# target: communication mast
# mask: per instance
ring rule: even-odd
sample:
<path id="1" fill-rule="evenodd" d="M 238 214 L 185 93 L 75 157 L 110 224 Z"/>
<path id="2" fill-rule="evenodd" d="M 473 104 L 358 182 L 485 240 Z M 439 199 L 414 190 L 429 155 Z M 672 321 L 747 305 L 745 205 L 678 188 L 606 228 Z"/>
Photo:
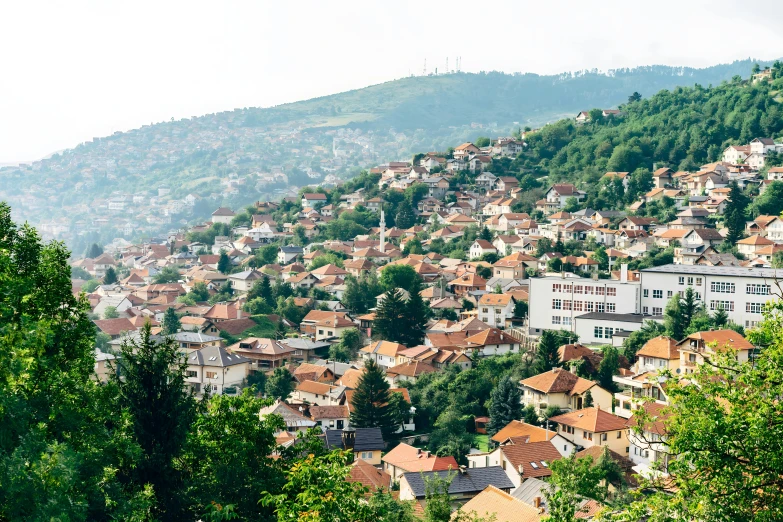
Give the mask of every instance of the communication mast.
<path id="1" fill-rule="evenodd" d="M 450 73 L 449 72 L 448 57 L 446 57 L 446 74 Z"/>
<path id="2" fill-rule="evenodd" d="M 428 75 L 427 74 L 426 57 L 424 61 L 423 76 L 424 76 Z"/>

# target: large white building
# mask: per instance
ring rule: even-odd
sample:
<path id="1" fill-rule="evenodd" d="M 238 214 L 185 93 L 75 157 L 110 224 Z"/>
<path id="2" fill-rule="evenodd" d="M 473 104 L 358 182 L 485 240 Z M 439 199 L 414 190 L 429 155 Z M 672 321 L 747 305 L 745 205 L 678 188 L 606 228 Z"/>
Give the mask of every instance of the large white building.
<path id="1" fill-rule="evenodd" d="M 531 278 L 529 286 L 529 333 L 537 337 L 544 330 L 556 330 L 560 329 L 575 331 L 575 317 L 594 312 L 609 314 L 618 314 L 618 320 L 622 315 L 640 313 L 639 306 L 641 289 L 639 282 L 612 280 L 596 280 L 588 278 L 551 276 L 540 278 Z M 602 332 L 601 344 L 611 344 L 612 332 L 604 340 Z"/>
<path id="2" fill-rule="evenodd" d="M 730 320 L 745 327 L 755 327 L 762 318 L 762 311 L 765 303 L 770 300 L 777 277 L 783 276 L 783 271 L 769 268 L 756 268 L 717 266 L 685 265 L 670 264 L 642 270 L 640 275 L 642 291 L 641 302 L 641 312 L 646 315 L 661 315 L 666 307 L 667 302 L 675 293 L 682 296 L 689 285 L 693 287 L 708 313 L 713 313 L 721 307 L 726 311 Z"/>

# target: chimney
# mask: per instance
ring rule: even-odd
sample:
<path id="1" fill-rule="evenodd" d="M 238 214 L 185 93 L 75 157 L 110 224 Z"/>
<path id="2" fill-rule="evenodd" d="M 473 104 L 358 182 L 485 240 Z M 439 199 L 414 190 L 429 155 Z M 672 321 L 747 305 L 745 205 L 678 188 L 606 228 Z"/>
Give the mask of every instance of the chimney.
<path id="1" fill-rule="evenodd" d="M 538 509 L 539 508 L 541 507 L 541 497 L 537 496 L 538 497 L 534 497 L 533 502 L 533 506 Z"/>
<path id="2" fill-rule="evenodd" d="M 523 475 L 523 466 L 524 465 L 520 464 L 518 466 L 518 471 L 519 475 Z"/>
<path id="3" fill-rule="evenodd" d="M 622 265 L 621 263 L 620 278 L 620 282 L 623 283 L 627 283 L 628 281 L 628 265 L 627 263 L 623 263 Z"/>
<path id="4" fill-rule="evenodd" d="M 342 434 L 342 441 L 344 449 L 348 449 L 353 450 L 355 444 L 356 430 L 350 427 L 343 429 Z"/>
<path id="5" fill-rule="evenodd" d="M 467 473 L 467 469 L 464 465 L 460 465 L 459 468 L 460 474 L 462 475 L 466 475 Z"/>

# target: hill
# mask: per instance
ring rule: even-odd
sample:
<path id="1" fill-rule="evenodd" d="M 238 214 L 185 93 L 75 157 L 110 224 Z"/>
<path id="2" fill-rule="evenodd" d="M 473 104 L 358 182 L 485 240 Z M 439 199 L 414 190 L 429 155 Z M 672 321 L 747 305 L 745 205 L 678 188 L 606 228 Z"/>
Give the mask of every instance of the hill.
<path id="1" fill-rule="evenodd" d="M 0 200 L 10 201 L 17 219 L 28 219 L 48 236 L 64 238 L 73 246 L 120 237 L 130 239 L 159 234 L 204 217 L 220 205 L 236 207 L 261 199 L 276 199 L 307 184 L 330 185 L 376 163 L 408 157 L 413 151 L 438 150 L 481 135 L 507 135 L 518 126 L 537 126 L 592 107 L 608 108 L 622 103 L 635 91 L 645 96 L 681 85 L 716 84 L 750 70 L 750 60 L 700 69 L 653 66 L 600 73 L 596 71 L 543 76 L 533 74 L 467 73 L 407 78 L 348 92 L 265 109 L 250 108 L 157 124 L 87 142 L 29 165 L 0 168 Z"/>

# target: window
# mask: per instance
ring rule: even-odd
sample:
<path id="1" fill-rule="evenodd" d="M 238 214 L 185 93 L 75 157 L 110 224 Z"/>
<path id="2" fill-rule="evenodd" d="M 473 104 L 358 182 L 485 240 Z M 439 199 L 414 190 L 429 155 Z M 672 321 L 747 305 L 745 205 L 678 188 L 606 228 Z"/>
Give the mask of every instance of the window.
<path id="1" fill-rule="evenodd" d="M 616 304 L 614 303 L 607 303 L 607 312 L 611 313 L 615 313 L 616 309 Z"/>
<path id="2" fill-rule="evenodd" d="M 552 316 L 552 324 L 561 324 L 561 316 Z"/>
<path id="3" fill-rule="evenodd" d="M 653 298 L 656 299 L 662 299 L 663 297 L 663 290 L 659 289 L 654 289 L 653 292 Z"/>
<path id="4" fill-rule="evenodd" d="M 608 327 L 604 329 L 604 337 L 608 339 L 612 337 L 614 332 L 614 328 L 610 328 Z"/>
<path id="5" fill-rule="evenodd" d="M 323 330 L 321 329 L 319 329 L 318 332 L 319 335 L 322 335 L 323 334 Z"/>
<path id="6" fill-rule="evenodd" d="M 596 312 L 603 313 L 605 310 L 605 304 L 601 302 L 597 302 L 599 303 L 595 303 L 595 306 Z"/>
<path id="7" fill-rule="evenodd" d="M 572 289 L 572 285 L 570 284 L 564 284 L 563 287 L 563 292 L 566 293 L 571 293 Z"/>
<path id="8" fill-rule="evenodd" d="M 671 298 L 673 295 L 673 291 L 669 290 L 668 292 L 667 290 L 667 298 Z"/>
<path id="9" fill-rule="evenodd" d="M 563 310 L 571 310 L 572 308 L 572 301 L 568 300 L 564 300 L 562 304 L 563 304 Z"/>
<path id="10" fill-rule="evenodd" d="M 687 282 L 688 285 L 691 286 L 693 285 L 694 279 L 693 277 L 688 277 Z"/>
<path id="11" fill-rule="evenodd" d="M 594 337 L 599 339 L 603 338 L 603 327 L 599 327 L 597 326 L 595 327 L 594 328 Z"/>
<path id="12" fill-rule="evenodd" d="M 735 293 L 735 284 L 726 282 L 711 282 L 711 291 L 717 293 Z"/>
<path id="13" fill-rule="evenodd" d="M 755 295 L 770 295 L 771 287 L 770 285 L 762 284 L 746 284 L 746 294 Z"/>
<path id="14" fill-rule="evenodd" d="M 610 288 L 607 288 L 606 295 L 609 296 L 616 296 L 617 294 L 617 289 L 612 287 L 608 287 Z"/>
<path id="15" fill-rule="evenodd" d="M 593 434 L 592 432 L 584 431 L 583 429 L 583 437 L 584 439 L 592 441 L 593 439 Z"/>
<path id="16" fill-rule="evenodd" d="M 594 310 L 594 304 L 595 303 L 587 301 L 589 302 L 585 302 L 585 311 L 588 312 L 593 312 Z"/>
<path id="17" fill-rule="evenodd" d="M 678 284 L 680 285 L 684 285 L 685 283 L 685 278 L 684 276 L 680 276 L 678 279 Z"/>
<path id="18" fill-rule="evenodd" d="M 642 308 L 642 313 L 645 315 L 649 315 L 649 307 L 645 306 L 643 307 Z"/>
<path id="19" fill-rule="evenodd" d="M 762 310 L 764 305 L 761 303 L 753 302 L 750 302 L 746 303 L 746 312 L 749 313 L 758 314 L 762 313 Z"/>
<path id="20" fill-rule="evenodd" d="M 723 308 L 722 309 L 727 312 L 734 312 L 734 301 L 714 300 L 710 300 L 710 310 L 713 311 Z"/>
<path id="21" fill-rule="evenodd" d="M 573 310 L 576 311 L 582 311 L 583 309 L 583 301 L 574 301 L 573 304 Z"/>
<path id="22" fill-rule="evenodd" d="M 205 373 L 205 377 L 208 379 L 217 379 L 217 372 L 212 372 L 208 371 L 206 372 Z"/>
<path id="23" fill-rule="evenodd" d="M 622 431 L 618 431 L 617 434 L 617 439 L 620 439 L 622 436 Z"/>
<path id="24" fill-rule="evenodd" d="M 535 462 L 530 462 L 531 467 L 534 469 L 539 469 L 539 467 L 537 463 Z"/>
<path id="25" fill-rule="evenodd" d="M 488 313 L 488 308 L 484 307 L 486 308 L 482 308 L 482 313 Z"/>
<path id="26" fill-rule="evenodd" d="M 608 434 L 606 433 L 602 433 L 600 436 L 600 441 L 602 442 L 606 442 L 608 438 Z"/>
<path id="27" fill-rule="evenodd" d="M 198 372 L 196 371 L 188 370 L 186 376 L 189 378 L 193 378 L 197 377 Z"/>
<path id="28" fill-rule="evenodd" d="M 495 314 L 501 314 L 501 309 L 497 308 L 494 309 Z"/>
<path id="29" fill-rule="evenodd" d="M 755 321 L 747 320 L 745 322 L 745 327 L 748 328 L 756 327 L 758 325 L 759 321 Z"/>
<path id="30" fill-rule="evenodd" d="M 656 316 L 661 316 L 663 311 L 661 307 L 653 307 L 653 315 Z"/>
<path id="31" fill-rule="evenodd" d="M 585 286 L 585 294 L 592 295 L 594 294 L 594 287 L 592 286 Z"/>
<path id="32" fill-rule="evenodd" d="M 555 283 L 552 287 L 552 292 L 556 293 L 561 292 L 561 287 L 563 286 L 559 283 Z"/>
<path id="33" fill-rule="evenodd" d="M 573 319 L 569 316 L 563 316 L 562 319 L 562 324 L 567 326 L 571 325 L 572 321 L 570 320 Z"/>
<path id="34" fill-rule="evenodd" d="M 577 294 L 581 294 L 583 290 L 583 289 L 582 285 L 574 285 L 574 293 Z"/>
<path id="35" fill-rule="evenodd" d="M 605 295 L 606 291 L 605 287 L 597 287 L 595 288 L 596 292 L 596 295 L 600 295 L 601 296 Z"/>
<path id="36" fill-rule="evenodd" d="M 695 282 L 696 280 L 696 286 L 701 286 L 702 284 L 702 277 L 696 277 Z"/>
<path id="37" fill-rule="evenodd" d="M 553 299 L 552 304 L 552 308 L 556 310 L 558 310 L 562 309 L 562 300 L 558 299 Z"/>

